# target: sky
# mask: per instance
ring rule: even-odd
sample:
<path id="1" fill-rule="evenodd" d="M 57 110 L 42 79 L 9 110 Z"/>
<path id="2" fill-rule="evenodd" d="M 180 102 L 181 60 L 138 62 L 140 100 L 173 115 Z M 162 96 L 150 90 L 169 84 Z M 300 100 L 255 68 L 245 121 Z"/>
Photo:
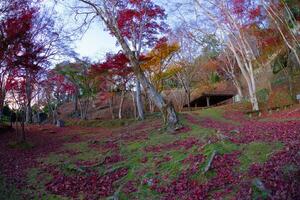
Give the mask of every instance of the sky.
<path id="1" fill-rule="evenodd" d="M 88 57 L 92 59 L 93 60 L 98 60 L 103 58 L 107 52 L 117 52 L 119 48 L 116 47 L 116 41 L 109 33 L 104 31 L 102 26 L 100 24 L 94 23 L 82 36 L 79 40 L 76 41 L 74 45 L 75 49 L 75 51 L 81 55 L 83 57 Z"/>
<path id="2" fill-rule="evenodd" d="M 109 33 L 105 31 L 103 26 L 99 21 L 95 21 L 85 33 L 81 35 L 81 38 L 74 42 L 73 46 L 75 51 L 82 57 L 88 57 L 93 61 L 97 61 L 103 59 L 108 52 L 117 52 L 121 49 L 118 47 L 116 47 L 116 41 Z M 159 5 L 163 5 L 164 7 L 167 11 L 167 13 L 171 13 L 166 9 L 169 8 L 169 7 L 166 0 L 153 0 Z M 60 14 L 65 15 L 66 11 L 65 6 L 61 5 L 59 5 L 57 10 Z M 71 23 L 75 23 L 74 19 L 68 19 L 70 24 Z M 168 22 L 168 24 L 172 23 L 170 16 Z M 174 2 L 178 0 L 173 0 Z"/>

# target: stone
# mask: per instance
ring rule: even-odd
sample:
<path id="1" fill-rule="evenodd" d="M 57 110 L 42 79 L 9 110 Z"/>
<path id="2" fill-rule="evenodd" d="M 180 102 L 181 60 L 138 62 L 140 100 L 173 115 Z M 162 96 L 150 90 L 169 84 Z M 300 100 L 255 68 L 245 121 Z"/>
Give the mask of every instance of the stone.
<path id="1" fill-rule="evenodd" d="M 58 127 L 64 127 L 65 126 L 65 122 L 62 120 L 57 120 L 56 125 Z"/>

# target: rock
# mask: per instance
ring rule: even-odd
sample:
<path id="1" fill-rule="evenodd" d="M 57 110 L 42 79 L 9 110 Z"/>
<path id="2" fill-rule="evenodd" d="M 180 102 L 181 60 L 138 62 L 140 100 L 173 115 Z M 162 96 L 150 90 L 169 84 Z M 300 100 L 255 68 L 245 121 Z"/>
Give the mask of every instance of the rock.
<path id="1" fill-rule="evenodd" d="M 270 191 L 267 189 L 266 188 L 264 184 L 260 179 L 256 178 L 252 180 L 252 184 L 260 191 L 264 193 L 269 197 L 270 197 Z"/>
<path id="2" fill-rule="evenodd" d="M 100 141 L 96 140 L 91 140 L 87 143 L 92 144 L 100 144 Z"/>
<path id="3" fill-rule="evenodd" d="M 230 133 L 233 134 L 239 134 L 241 132 L 238 130 L 231 130 Z"/>
<path id="4" fill-rule="evenodd" d="M 65 122 L 62 120 L 57 120 L 56 125 L 58 127 L 64 127 L 65 126 Z"/>

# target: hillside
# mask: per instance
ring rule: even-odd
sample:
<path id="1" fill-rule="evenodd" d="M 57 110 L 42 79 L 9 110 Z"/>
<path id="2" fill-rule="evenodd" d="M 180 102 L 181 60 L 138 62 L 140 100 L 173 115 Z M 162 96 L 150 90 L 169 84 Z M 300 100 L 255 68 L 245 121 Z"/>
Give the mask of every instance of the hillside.
<path id="1" fill-rule="evenodd" d="M 2 174 L 0 181 L 0 199 L 90 199 L 234 199 L 299 199 L 300 142 L 300 108 L 296 107 L 278 113 L 268 114 L 261 118 L 250 119 L 238 111 L 241 107 L 230 108 L 224 107 L 179 114 L 185 127 L 174 134 L 162 131 L 160 119 L 156 115 L 143 122 L 134 122 L 119 124 L 112 121 L 102 122 L 101 127 L 93 128 L 91 123 L 87 128 L 74 126 L 62 128 L 32 126 L 27 129 L 30 146 L 7 146 L 13 138 L 14 134 L 0 135 L 0 157 Z"/>

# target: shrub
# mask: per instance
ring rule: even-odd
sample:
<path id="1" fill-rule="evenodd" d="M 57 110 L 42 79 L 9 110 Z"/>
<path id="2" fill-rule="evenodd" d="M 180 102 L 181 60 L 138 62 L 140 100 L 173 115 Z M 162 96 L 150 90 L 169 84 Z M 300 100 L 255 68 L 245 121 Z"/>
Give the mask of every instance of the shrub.
<path id="1" fill-rule="evenodd" d="M 256 95 L 257 94 L 258 101 L 263 103 L 267 102 L 269 98 L 270 92 L 268 89 L 264 88 L 265 89 L 262 89 L 258 91 L 257 91 Z"/>
<path id="2" fill-rule="evenodd" d="M 292 98 L 287 90 L 281 89 L 276 90 L 272 91 L 269 97 L 268 103 L 268 107 L 271 108 L 281 107 L 286 105 L 290 105 L 294 103 L 294 102 L 293 98 Z"/>

